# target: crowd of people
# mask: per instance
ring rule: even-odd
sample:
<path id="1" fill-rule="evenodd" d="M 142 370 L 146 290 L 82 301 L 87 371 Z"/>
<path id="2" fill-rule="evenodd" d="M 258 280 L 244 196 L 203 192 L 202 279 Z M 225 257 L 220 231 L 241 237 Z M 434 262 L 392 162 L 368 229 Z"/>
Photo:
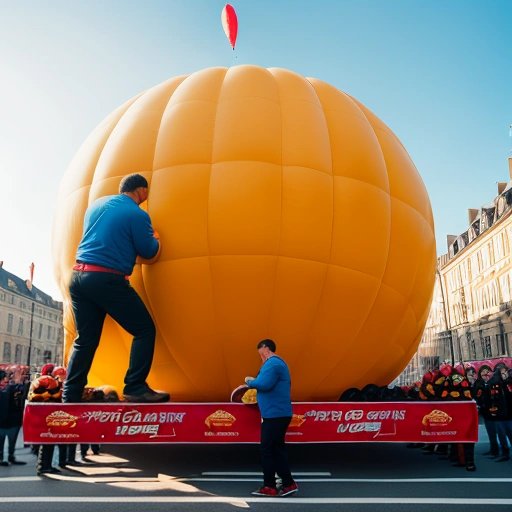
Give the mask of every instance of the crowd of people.
<path id="1" fill-rule="evenodd" d="M 484 455 L 498 462 L 509 462 L 512 443 L 512 358 L 500 358 L 496 360 L 479 361 L 453 365 L 446 363 L 426 372 L 421 379 L 410 386 L 381 387 L 370 384 L 361 389 L 353 388 L 347 389 L 340 397 L 340 401 L 355 402 L 366 401 L 370 402 L 412 400 L 433 401 L 475 400 L 479 414 L 487 432 L 490 448 Z M 428 452 L 441 454 L 455 465 L 465 467 L 469 471 L 475 471 L 474 443 L 443 444 L 433 444 L 411 443 L 410 447 L 420 448 Z"/>
<path id="2" fill-rule="evenodd" d="M 443 365 L 438 369 L 427 372 L 423 377 L 421 383 L 417 383 L 412 389 L 412 395 L 417 395 L 420 400 L 463 400 L 474 399 L 477 404 L 479 415 L 485 426 L 489 441 L 490 448 L 484 455 L 498 462 L 505 462 L 510 460 L 510 448 L 512 444 L 512 371 L 509 360 L 502 359 L 497 361 L 483 361 L 454 365 Z M 446 452 L 449 459 L 455 465 L 466 466 L 467 470 L 472 471 L 476 469 L 474 458 L 474 444 L 465 443 L 460 445 L 446 447 L 434 446 L 423 447 L 425 450 Z"/>
<path id="3" fill-rule="evenodd" d="M 66 377 L 65 367 L 47 364 L 34 374 L 30 383 L 29 366 L 14 364 L 0 364 L 0 466 L 19 465 L 25 465 L 26 461 L 17 459 L 15 455 L 16 446 L 19 434 L 22 427 L 25 401 L 62 401 L 62 385 Z M 100 454 L 100 444 L 75 444 L 71 445 L 58 445 L 56 464 L 54 462 L 54 445 L 31 446 L 32 452 L 38 457 L 37 468 L 38 474 L 53 473 L 61 472 L 63 468 L 88 462 L 90 451 L 94 455 Z M 115 401 L 119 400 L 117 393 L 111 387 L 105 386 L 100 388 L 85 388 L 83 401 Z M 3 456 L 7 450 L 7 457 Z"/>
<path id="4" fill-rule="evenodd" d="M 452 365 L 446 363 L 435 369 L 427 371 L 420 380 L 409 386 L 380 387 L 370 384 L 361 389 L 349 388 L 340 397 L 340 401 L 362 402 L 414 400 L 431 401 L 475 400 L 481 420 L 485 427 L 489 442 L 489 449 L 484 455 L 498 462 L 509 462 L 512 443 L 512 359 L 502 358 L 494 361 L 482 361 Z M 0 365 L 0 466 L 26 464 L 15 456 L 16 443 L 22 425 L 25 400 L 42 401 L 61 401 L 63 384 L 66 378 L 66 369 L 49 363 L 43 367 L 29 385 L 29 368 L 22 365 Z M 85 461 L 90 449 L 96 456 L 100 451 L 100 445 L 63 445 L 58 447 L 58 463 L 54 465 L 53 444 L 33 448 L 38 457 L 38 474 L 55 473 L 68 466 L 81 463 L 77 458 L 79 454 Z M 426 445 L 416 443 L 409 446 L 440 454 L 458 466 L 463 466 L 469 471 L 475 471 L 474 443 Z M 121 398 L 110 386 L 98 388 L 85 388 L 81 401 L 117 401 Z M 55 380 L 56 386 L 48 385 L 44 379 Z"/>

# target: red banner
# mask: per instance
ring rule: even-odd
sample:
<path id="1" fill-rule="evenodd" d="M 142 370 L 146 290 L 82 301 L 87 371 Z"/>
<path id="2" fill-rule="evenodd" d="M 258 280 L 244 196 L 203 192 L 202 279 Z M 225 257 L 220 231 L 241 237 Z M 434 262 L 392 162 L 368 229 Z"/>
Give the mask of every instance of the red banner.
<path id="1" fill-rule="evenodd" d="M 99 443 L 103 444 L 142 443 L 259 443 L 260 414 L 257 406 L 233 403 L 184 403 L 140 404 L 121 402 L 117 403 L 93 403 L 71 404 L 47 403 L 27 403 L 23 425 L 25 442 L 33 444 L 64 443 Z M 478 417 L 475 402 L 418 402 L 340 403 L 336 402 L 320 403 L 294 403 L 292 420 L 287 433 L 287 442 L 298 443 L 367 442 L 476 442 L 478 438 Z"/>

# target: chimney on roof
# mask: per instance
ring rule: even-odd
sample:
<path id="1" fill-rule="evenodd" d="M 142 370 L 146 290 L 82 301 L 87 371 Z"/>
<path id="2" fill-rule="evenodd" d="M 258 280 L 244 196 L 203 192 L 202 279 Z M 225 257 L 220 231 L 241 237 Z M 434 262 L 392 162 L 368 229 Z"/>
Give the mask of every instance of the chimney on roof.
<path id="1" fill-rule="evenodd" d="M 507 183 L 505 182 L 499 182 L 497 183 L 498 191 L 498 195 L 502 194 L 505 189 L 507 185 Z"/>
<path id="2" fill-rule="evenodd" d="M 448 250 L 449 248 L 457 238 L 457 236 L 455 235 L 447 235 L 447 242 Z"/>
<path id="3" fill-rule="evenodd" d="M 470 226 L 475 220 L 480 210 L 479 209 L 475 209 L 471 208 L 469 209 L 468 210 L 468 220 Z"/>

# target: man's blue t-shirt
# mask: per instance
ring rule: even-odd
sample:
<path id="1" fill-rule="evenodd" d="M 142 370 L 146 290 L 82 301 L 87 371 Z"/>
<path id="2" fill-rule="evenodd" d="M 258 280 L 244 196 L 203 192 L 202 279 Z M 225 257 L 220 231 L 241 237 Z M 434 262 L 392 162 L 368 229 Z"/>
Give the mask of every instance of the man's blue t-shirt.
<path id="1" fill-rule="evenodd" d="M 284 361 L 277 356 L 272 356 L 263 363 L 256 378 L 247 385 L 257 390 L 257 398 L 262 418 L 292 417 L 291 392 L 291 380 L 288 367 Z"/>
<path id="2" fill-rule="evenodd" d="M 80 262 L 99 265 L 122 272 L 127 275 L 132 273 L 137 255 L 149 260 L 157 254 L 159 247 L 159 242 L 153 235 L 154 233 L 149 215 L 137 205 L 133 199 L 123 194 L 107 196 L 98 199 L 91 204 L 85 213 L 83 235 L 77 251 L 76 258 Z"/>

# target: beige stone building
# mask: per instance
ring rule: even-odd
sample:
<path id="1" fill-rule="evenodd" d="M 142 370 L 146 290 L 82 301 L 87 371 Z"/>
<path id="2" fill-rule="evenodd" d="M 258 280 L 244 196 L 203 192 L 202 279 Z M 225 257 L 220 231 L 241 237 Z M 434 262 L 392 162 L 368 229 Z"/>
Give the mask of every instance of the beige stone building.
<path id="1" fill-rule="evenodd" d="M 0 363 L 22 364 L 38 367 L 47 362 L 62 364 L 63 333 L 62 320 L 62 303 L 54 300 L 48 295 L 26 281 L 5 270 L 0 261 Z"/>
<path id="2" fill-rule="evenodd" d="M 439 258 L 434 295 L 424 334 L 417 353 L 400 378 L 402 383 L 409 383 L 421 377 L 424 372 L 444 361 L 466 361 L 486 359 L 512 355 L 512 181 L 498 184 L 498 193 L 492 202 L 478 209 L 468 209 L 468 229 L 458 236 L 448 235 L 448 252 Z M 509 160 L 509 175 L 512 180 L 512 156 Z"/>

